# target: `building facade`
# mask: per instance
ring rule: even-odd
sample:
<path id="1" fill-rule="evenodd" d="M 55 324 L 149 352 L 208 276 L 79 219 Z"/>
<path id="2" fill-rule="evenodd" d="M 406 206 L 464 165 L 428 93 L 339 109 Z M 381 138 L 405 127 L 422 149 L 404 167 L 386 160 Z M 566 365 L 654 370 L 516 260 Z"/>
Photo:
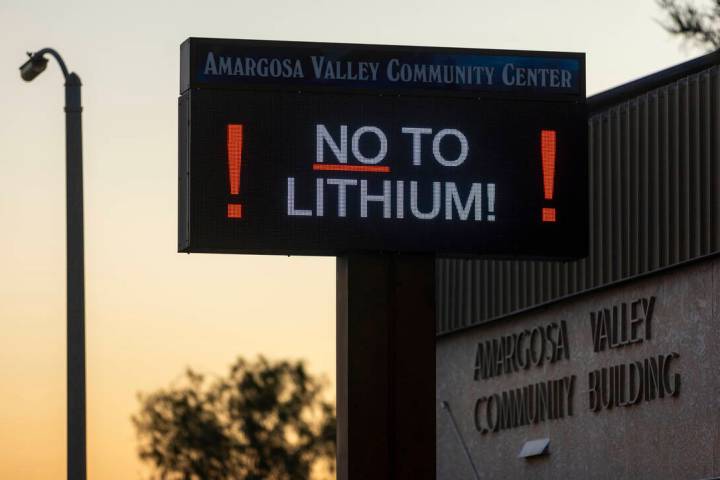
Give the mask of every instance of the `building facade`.
<path id="1" fill-rule="evenodd" d="M 437 466 L 439 479 L 563 478 L 706 479 L 720 475 L 720 288 L 715 283 L 720 274 L 720 53 L 716 52 L 589 98 L 589 145 L 590 245 L 588 258 L 569 262 L 485 260 L 439 260 L 437 267 Z"/>

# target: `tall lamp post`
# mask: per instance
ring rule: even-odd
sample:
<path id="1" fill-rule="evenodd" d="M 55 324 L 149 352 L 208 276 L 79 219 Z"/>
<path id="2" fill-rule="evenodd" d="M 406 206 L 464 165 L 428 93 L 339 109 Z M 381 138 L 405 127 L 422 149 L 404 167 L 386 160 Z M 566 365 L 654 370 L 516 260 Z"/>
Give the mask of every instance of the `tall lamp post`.
<path id="1" fill-rule="evenodd" d="M 66 148 L 67 291 L 67 480 L 86 480 L 86 404 L 84 280 L 83 192 L 81 102 L 81 80 L 75 72 L 69 72 L 63 60 L 57 52 L 50 48 L 45 48 L 34 53 L 28 53 L 29 58 L 20 68 L 21 78 L 26 81 L 31 81 L 46 69 L 48 61 L 45 57 L 46 53 L 55 58 L 59 64 L 65 79 Z"/>

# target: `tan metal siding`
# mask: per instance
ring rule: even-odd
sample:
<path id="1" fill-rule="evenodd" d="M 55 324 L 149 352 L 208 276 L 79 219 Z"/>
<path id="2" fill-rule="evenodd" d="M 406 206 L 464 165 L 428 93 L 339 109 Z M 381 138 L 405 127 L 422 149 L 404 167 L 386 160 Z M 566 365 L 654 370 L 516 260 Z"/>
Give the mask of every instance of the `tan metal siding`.
<path id="1" fill-rule="evenodd" d="M 568 296 L 681 263 L 720 251 L 720 173 L 718 169 L 720 150 L 720 77 L 717 67 L 712 67 L 595 113 L 589 119 L 589 173 L 590 217 L 589 257 L 580 261 L 568 262 L 439 259 L 438 264 L 438 333 L 443 334 L 498 318 Z"/>

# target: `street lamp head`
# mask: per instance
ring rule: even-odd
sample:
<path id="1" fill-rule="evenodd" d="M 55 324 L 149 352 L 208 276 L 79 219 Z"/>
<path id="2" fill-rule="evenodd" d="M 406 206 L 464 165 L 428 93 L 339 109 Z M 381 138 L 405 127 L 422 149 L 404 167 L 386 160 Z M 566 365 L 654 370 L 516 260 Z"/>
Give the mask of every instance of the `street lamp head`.
<path id="1" fill-rule="evenodd" d="M 28 52 L 29 59 L 20 67 L 20 71 L 22 79 L 28 82 L 32 81 L 36 77 L 46 69 L 48 61 L 42 54 L 39 55 Z"/>

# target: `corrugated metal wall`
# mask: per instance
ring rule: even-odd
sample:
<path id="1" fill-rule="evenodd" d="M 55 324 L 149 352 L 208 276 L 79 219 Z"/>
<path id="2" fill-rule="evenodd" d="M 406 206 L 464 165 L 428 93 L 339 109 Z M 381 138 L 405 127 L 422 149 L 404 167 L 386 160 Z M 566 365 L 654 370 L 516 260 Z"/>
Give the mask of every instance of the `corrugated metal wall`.
<path id="1" fill-rule="evenodd" d="M 438 334 L 447 333 L 551 301 L 720 251 L 720 129 L 720 76 L 716 66 L 593 113 L 589 121 L 590 253 L 587 259 L 574 262 L 511 261 L 491 260 L 437 260 Z"/>

